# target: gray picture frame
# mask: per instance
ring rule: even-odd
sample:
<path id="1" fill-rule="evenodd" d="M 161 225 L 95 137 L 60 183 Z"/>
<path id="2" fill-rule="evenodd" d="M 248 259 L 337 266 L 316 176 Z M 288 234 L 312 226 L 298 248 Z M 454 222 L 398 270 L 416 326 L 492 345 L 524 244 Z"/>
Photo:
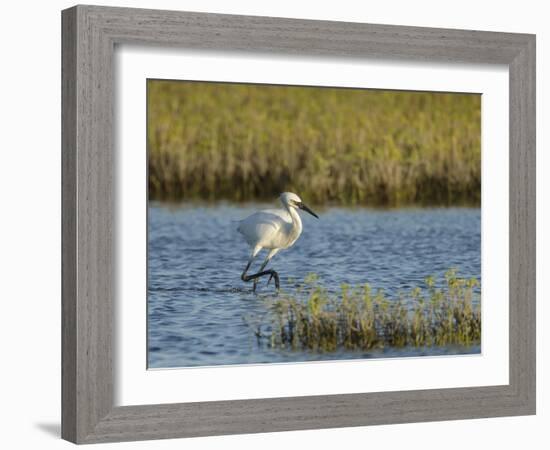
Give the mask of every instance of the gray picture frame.
<path id="1" fill-rule="evenodd" d="M 62 12 L 62 438 L 77 443 L 88 443 L 280 431 L 535 414 L 535 35 L 274 18 L 90 6 L 75 6 Z M 343 58 L 378 58 L 418 61 L 505 64 L 509 69 L 510 135 L 509 227 L 510 233 L 509 324 L 509 384 L 495 386 L 242 400 L 126 406 L 114 406 L 113 383 L 114 290 L 116 273 L 114 260 L 115 156 L 113 122 L 115 45 L 125 43 L 197 49 Z"/>

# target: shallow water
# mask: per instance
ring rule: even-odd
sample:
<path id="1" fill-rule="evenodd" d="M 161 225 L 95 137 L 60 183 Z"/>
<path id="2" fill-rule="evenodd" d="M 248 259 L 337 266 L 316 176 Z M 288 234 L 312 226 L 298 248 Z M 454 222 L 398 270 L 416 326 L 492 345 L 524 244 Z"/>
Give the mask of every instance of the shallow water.
<path id="1" fill-rule="evenodd" d="M 263 316 L 274 290 L 273 284 L 265 286 L 267 279 L 259 281 L 257 295 L 251 293 L 251 284 L 242 283 L 240 276 L 250 252 L 243 238 L 236 230 L 238 221 L 256 210 L 273 205 L 225 205 L 209 206 L 187 205 L 178 206 L 153 203 L 149 206 L 148 230 L 148 364 L 150 368 L 340 359 L 479 353 L 480 346 L 465 347 L 411 348 L 325 353 L 285 351 L 260 345 L 246 321 Z M 433 275 L 441 279 L 448 268 L 457 267 L 459 277 L 481 277 L 480 231 L 480 210 L 472 208 L 375 210 L 332 208 L 318 211 L 320 220 L 302 213 L 304 231 L 294 246 L 277 254 L 269 264 L 280 274 L 282 289 L 291 288 L 295 280 L 302 280 L 310 272 L 317 273 L 325 286 L 337 289 L 343 283 L 354 285 L 369 282 L 374 289 L 383 288 L 388 297 L 421 285 L 426 276 Z M 261 252 L 253 269 L 259 267 L 264 256 Z"/>

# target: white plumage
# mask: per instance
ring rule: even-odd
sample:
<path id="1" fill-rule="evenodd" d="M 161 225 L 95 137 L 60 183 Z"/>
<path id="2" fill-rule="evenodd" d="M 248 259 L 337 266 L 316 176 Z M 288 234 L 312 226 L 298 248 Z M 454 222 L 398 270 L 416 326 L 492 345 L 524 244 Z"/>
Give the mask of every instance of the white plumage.
<path id="1" fill-rule="evenodd" d="M 254 280 L 254 291 L 258 277 L 270 274 L 270 280 L 274 277 L 277 289 L 279 289 L 278 273 L 273 270 L 263 271 L 268 262 L 279 250 L 288 248 L 293 245 L 302 233 L 302 222 L 297 210 L 298 208 L 306 211 L 318 218 L 316 214 L 303 203 L 299 196 L 293 193 L 288 192 L 281 194 L 279 198 L 284 208 L 263 210 L 255 213 L 242 220 L 237 229 L 244 237 L 246 241 L 253 249 L 247 265 L 241 277 L 245 281 Z M 258 273 L 251 275 L 245 275 L 253 260 L 262 249 L 269 249 L 268 254 Z"/>
<path id="2" fill-rule="evenodd" d="M 296 226 L 294 226 L 290 213 L 282 209 L 271 209 L 259 211 L 253 214 L 241 221 L 238 230 L 244 237 L 248 244 L 252 247 L 259 246 L 267 249 L 282 248 L 286 248 L 292 245 L 297 239 L 301 233 L 302 229 L 302 224 L 299 215 L 296 213 Z"/>

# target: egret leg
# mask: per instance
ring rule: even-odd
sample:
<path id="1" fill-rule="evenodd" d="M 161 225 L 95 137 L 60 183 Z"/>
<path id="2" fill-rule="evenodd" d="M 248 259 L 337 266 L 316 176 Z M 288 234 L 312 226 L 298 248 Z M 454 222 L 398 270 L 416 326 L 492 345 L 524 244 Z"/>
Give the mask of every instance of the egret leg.
<path id="1" fill-rule="evenodd" d="M 271 258 L 277 253 L 278 249 L 272 249 L 267 256 L 258 273 L 247 275 L 247 271 L 248 271 L 251 265 L 254 258 L 258 252 L 256 250 L 249 260 L 240 278 L 245 282 L 254 281 L 253 291 L 255 291 L 257 279 L 269 275 L 268 285 L 272 278 L 274 279 L 277 292 L 279 291 L 280 287 L 280 282 L 278 274 L 274 269 L 267 270 L 263 270 Z"/>
<path id="2" fill-rule="evenodd" d="M 258 272 L 259 273 L 263 271 L 271 259 L 279 250 L 280 249 L 271 249 L 269 253 L 267 255 L 263 263 Z M 252 281 L 254 281 L 253 288 L 253 292 L 255 292 L 258 280 L 258 278 L 256 278 Z M 269 283 L 274 276 L 272 274 L 269 279 L 267 284 L 269 285 Z M 277 275 L 277 280 L 278 278 L 278 273 Z"/>
<path id="3" fill-rule="evenodd" d="M 243 274 L 241 277 L 243 281 L 247 282 L 258 279 L 260 277 L 269 275 L 270 277 L 268 281 L 268 284 L 271 279 L 274 279 L 276 290 L 279 291 L 280 289 L 280 282 L 278 274 L 275 270 L 271 269 L 249 275 Z"/>

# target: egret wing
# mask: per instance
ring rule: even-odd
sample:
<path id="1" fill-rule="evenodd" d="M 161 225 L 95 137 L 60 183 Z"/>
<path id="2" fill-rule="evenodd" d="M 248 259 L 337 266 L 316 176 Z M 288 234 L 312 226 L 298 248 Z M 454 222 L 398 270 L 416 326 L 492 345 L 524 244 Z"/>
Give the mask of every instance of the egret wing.
<path id="1" fill-rule="evenodd" d="M 254 246 L 260 246 L 264 248 L 275 248 L 282 247 L 285 241 L 286 237 L 284 232 L 285 226 L 291 223 L 291 218 L 287 212 L 283 210 L 265 210 L 253 214 L 241 221 L 238 227 L 238 231 L 242 234 L 249 245 Z"/>

